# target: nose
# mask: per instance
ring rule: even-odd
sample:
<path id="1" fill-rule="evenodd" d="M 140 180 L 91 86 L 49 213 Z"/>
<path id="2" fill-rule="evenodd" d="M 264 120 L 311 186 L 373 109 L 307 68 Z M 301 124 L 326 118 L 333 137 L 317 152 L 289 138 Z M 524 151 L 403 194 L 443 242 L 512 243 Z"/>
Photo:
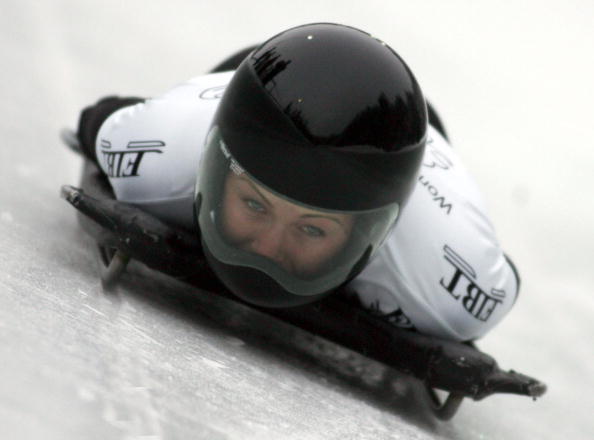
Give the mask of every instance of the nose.
<path id="1" fill-rule="evenodd" d="M 250 251 L 270 259 L 283 266 L 283 231 L 279 228 L 272 227 L 258 232 L 257 236 L 254 236 L 249 246 Z"/>

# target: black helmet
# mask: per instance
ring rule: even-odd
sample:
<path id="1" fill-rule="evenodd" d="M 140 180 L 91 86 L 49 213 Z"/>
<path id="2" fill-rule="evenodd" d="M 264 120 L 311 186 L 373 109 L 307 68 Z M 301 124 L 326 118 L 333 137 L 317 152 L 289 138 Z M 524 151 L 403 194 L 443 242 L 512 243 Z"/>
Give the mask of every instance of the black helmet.
<path id="1" fill-rule="evenodd" d="M 347 26 L 323 23 L 300 26 L 278 34 L 253 51 L 238 68 L 226 90 L 212 124 L 200 166 L 195 206 L 205 253 L 213 269 L 230 290 L 248 302 L 269 307 L 281 307 L 299 305 L 319 299 L 358 274 L 384 240 L 413 189 L 425 146 L 427 127 L 426 104 L 419 85 L 402 59 L 386 44 L 364 32 Z"/>

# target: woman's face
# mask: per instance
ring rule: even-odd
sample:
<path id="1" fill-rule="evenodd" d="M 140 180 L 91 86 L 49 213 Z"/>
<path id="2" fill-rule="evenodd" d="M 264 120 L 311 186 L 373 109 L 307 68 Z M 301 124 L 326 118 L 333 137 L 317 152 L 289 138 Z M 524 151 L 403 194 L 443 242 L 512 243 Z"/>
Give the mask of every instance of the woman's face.
<path id="1" fill-rule="evenodd" d="M 226 178 L 223 200 L 222 223 L 226 237 L 234 245 L 244 250 L 269 258 L 291 273 L 304 276 L 312 275 L 325 263 L 340 251 L 349 238 L 353 224 L 352 215 L 321 212 L 296 205 L 280 198 L 251 180 L 244 174 L 238 175 L 231 171 Z"/>

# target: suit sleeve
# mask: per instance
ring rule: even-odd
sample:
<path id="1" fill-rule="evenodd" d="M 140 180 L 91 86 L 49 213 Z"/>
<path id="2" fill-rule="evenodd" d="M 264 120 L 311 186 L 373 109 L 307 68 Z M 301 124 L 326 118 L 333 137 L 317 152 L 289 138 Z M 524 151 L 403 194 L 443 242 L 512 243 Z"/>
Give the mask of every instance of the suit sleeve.
<path id="1" fill-rule="evenodd" d="M 144 102 L 144 98 L 132 97 L 125 97 L 109 96 L 100 100 L 95 104 L 87 107 L 82 111 L 79 120 L 77 134 L 83 152 L 88 159 L 97 163 L 97 158 L 95 150 L 96 139 L 99 130 L 101 126 L 109 116 L 119 109 Z"/>
<path id="2" fill-rule="evenodd" d="M 459 341 L 474 340 L 483 336 L 501 321 L 511 309 L 518 295 L 519 281 L 517 270 L 500 246 L 479 191 L 453 150 L 435 130 L 430 130 L 431 137 L 415 189 L 395 228 L 371 263 L 351 284 L 362 304 L 397 325 L 414 328 L 423 333 Z"/>
<path id="3" fill-rule="evenodd" d="M 102 108 L 95 111 L 88 123 L 89 141 L 94 137 L 93 153 L 97 163 L 108 177 L 117 199 L 137 206 L 167 222 L 193 229 L 193 205 L 195 184 L 203 145 L 224 88 L 232 76 L 231 72 L 196 77 L 175 87 L 159 97 L 139 101 L 132 99 L 107 100 Z"/>

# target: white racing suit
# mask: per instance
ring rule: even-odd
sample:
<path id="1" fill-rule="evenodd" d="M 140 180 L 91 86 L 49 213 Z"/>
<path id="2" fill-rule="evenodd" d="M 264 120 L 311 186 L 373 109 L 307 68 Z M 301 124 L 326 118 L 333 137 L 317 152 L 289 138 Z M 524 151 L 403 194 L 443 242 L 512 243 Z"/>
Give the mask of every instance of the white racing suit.
<path id="1" fill-rule="evenodd" d="M 420 332 L 458 341 L 472 340 L 483 336 L 505 316 L 513 305 L 518 295 L 519 279 L 511 262 L 507 259 L 498 243 L 479 190 L 454 151 L 436 129 L 430 126 L 428 143 L 416 186 L 395 227 L 368 266 L 349 285 L 364 306 L 397 326 L 413 328 Z M 194 187 L 206 136 L 223 92 L 234 72 L 223 72 L 197 77 L 174 88 L 163 96 L 121 108 L 110 114 L 101 125 L 95 140 L 95 154 L 100 167 L 106 173 L 118 199 L 135 205 L 168 222 L 192 229 Z"/>

